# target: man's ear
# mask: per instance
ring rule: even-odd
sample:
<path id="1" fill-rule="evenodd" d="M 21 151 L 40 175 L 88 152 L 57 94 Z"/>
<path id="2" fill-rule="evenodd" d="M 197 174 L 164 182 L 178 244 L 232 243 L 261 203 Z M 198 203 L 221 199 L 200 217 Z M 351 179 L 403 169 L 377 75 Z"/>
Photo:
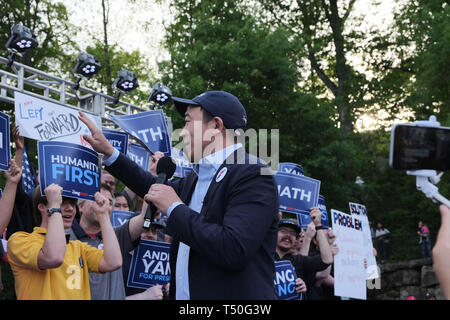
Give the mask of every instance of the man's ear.
<path id="1" fill-rule="evenodd" d="M 220 117 L 214 117 L 213 119 L 215 127 L 214 128 L 220 131 L 223 131 L 225 129 L 223 121 Z"/>

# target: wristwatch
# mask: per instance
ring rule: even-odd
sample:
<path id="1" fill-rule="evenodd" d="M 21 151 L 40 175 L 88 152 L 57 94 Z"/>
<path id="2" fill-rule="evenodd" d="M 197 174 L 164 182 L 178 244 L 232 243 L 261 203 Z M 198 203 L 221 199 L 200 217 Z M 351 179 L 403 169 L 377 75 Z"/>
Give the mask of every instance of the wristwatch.
<path id="1" fill-rule="evenodd" d="M 60 208 L 49 208 L 51 209 L 47 209 L 48 217 L 50 217 L 52 215 L 57 212 L 61 213 L 62 212 Z"/>

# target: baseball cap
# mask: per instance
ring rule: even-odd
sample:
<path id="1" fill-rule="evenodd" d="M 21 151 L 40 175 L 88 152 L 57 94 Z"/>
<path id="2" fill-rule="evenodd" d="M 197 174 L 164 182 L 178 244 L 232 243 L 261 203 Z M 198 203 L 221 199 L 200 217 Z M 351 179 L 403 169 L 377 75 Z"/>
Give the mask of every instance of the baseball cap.
<path id="1" fill-rule="evenodd" d="M 166 224 L 164 220 L 162 219 L 155 219 L 151 222 L 151 226 L 155 226 L 155 228 L 160 229 L 164 229 L 166 228 Z"/>
<path id="2" fill-rule="evenodd" d="M 208 91 L 199 95 L 192 99 L 187 99 L 175 97 L 171 97 L 178 112 L 184 117 L 187 109 L 189 105 L 200 106 L 214 116 L 220 117 L 223 121 L 224 124 L 227 129 L 246 129 L 247 121 L 247 116 L 244 108 L 239 99 L 230 93 L 223 91 Z"/>
<path id="3" fill-rule="evenodd" d="M 301 231 L 301 229 L 296 222 L 290 219 L 281 219 L 279 222 L 278 227 L 280 228 L 282 226 L 288 226 L 294 229 L 299 235 Z"/>

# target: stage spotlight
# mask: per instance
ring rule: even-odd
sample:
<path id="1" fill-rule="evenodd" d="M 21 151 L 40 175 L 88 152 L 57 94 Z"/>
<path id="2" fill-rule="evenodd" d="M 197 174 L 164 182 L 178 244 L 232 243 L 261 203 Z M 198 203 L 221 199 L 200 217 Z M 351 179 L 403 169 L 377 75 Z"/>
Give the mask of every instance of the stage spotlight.
<path id="1" fill-rule="evenodd" d="M 121 69 L 118 73 L 118 77 L 114 82 L 113 87 L 121 91 L 122 92 L 128 93 L 133 90 L 137 88 L 139 86 L 138 81 L 135 74 L 127 70 L 123 69 Z"/>
<path id="2" fill-rule="evenodd" d="M 15 56 L 18 55 L 22 58 L 23 54 L 29 51 L 35 47 L 38 46 L 38 42 L 33 32 L 28 28 L 19 24 L 15 24 L 11 29 L 11 36 L 8 40 L 5 46 L 10 53 L 8 57 L 8 67 L 11 67 L 14 61 Z"/>
<path id="3" fill-rule="evenodd" d="M 79 88 L 82 77 L 89 79 L 101 70 L 101 65 L 99 61 L 93 55 L 83 52 L 78 55 L 77 59 L 77 63 L 74 69 L 73 68 L 73 73 L 78 77 L 75 83 L 74 90 L 78 90 Z"/>
<path id="4" fill-rule="evenodd" d="M 83 52 L 78 55 L 77 59 L 77 63 L 73 71 L 74 74 L 90 79 L 91 77 L 97 73 L 98 73 L 101 68 L 101 64 L 100 63 L 93 55 Z"/>
<path id="5" fill-rule="evenodd" d="M 152 101 L 160 105 L 166 105 L 170 100 L 172 96 L 171 90 L 166 86 L 165 86 L 160 83 L 156 83 L 153 87 L 150 95 L 148 99 L 148 101 Z"/>

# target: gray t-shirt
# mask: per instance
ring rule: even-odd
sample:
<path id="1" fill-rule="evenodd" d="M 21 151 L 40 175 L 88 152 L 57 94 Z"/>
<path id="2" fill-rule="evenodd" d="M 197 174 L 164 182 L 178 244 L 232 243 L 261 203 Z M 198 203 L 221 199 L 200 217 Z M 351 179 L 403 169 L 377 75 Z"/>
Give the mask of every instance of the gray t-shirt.
<path id="1" fill-rule="evenodd" d="M 96 273 L 90 272 L 89 274 L 91 297 L 92 300 L 124 300 L 126 296 L 122 273 L 122 267 L 112 272 L 102 273 Z M 103 243 L 102 238 L 97 235 L 93 238 L 89 237 L 75 220 L 74 223 L 70 229 L 65 230 L 70 236 L 70 240 L 79 240 L 99 249 L 103 249 Z M 129 252 L 133 247 L 129 232 L 129 221 L 121 226 L 114 228 L 122 254 L 125 252 Z"/>

